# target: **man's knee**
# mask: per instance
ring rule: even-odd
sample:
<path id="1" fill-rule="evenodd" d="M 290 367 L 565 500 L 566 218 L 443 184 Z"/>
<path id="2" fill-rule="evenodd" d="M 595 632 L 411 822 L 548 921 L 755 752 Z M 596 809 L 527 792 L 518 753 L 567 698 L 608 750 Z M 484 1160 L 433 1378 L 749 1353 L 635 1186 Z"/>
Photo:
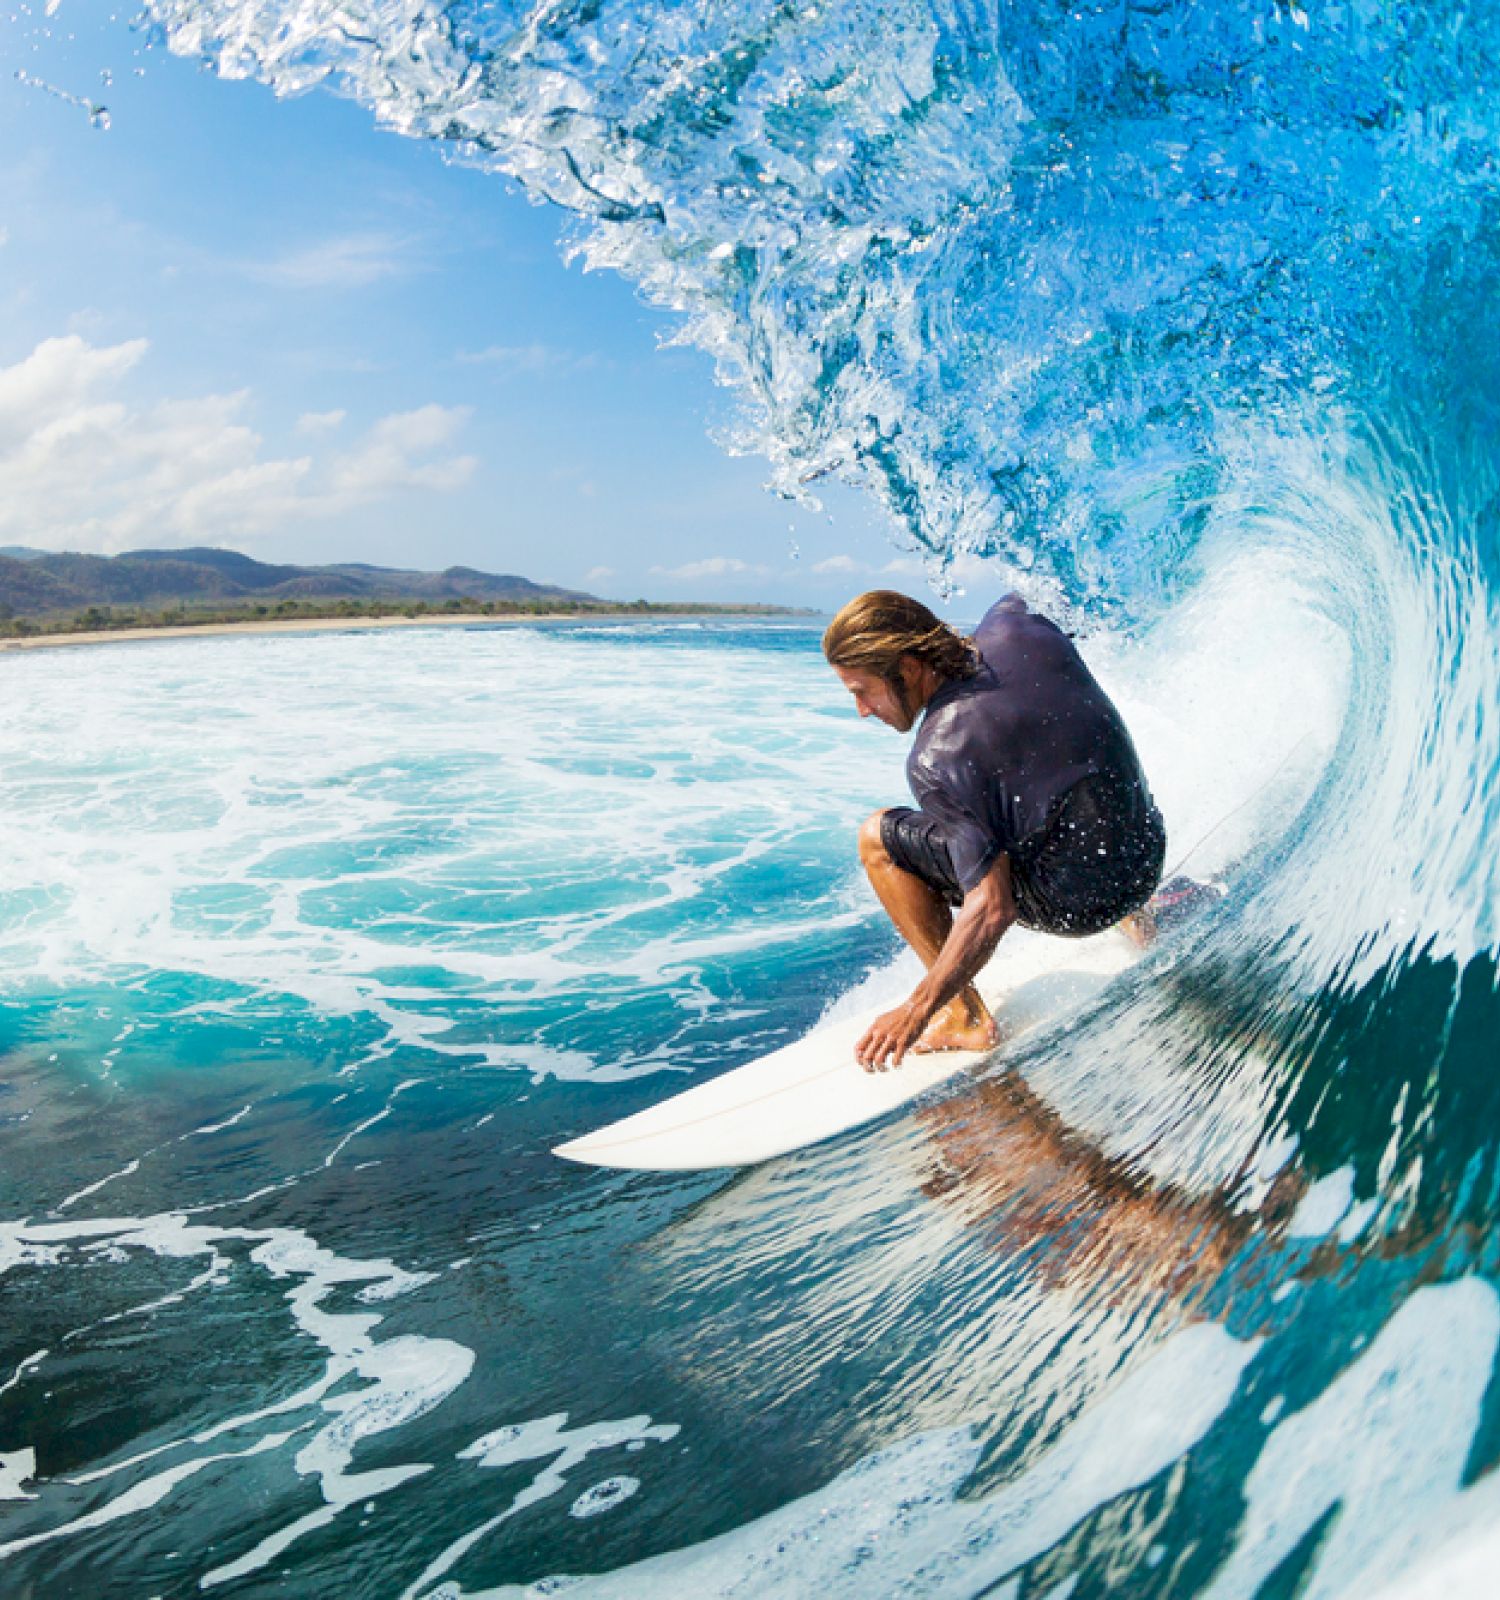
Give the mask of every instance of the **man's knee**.
<path id="1" fill-rule="evenodd" d="M 859 828 L 858 845 L 861 861 L 868 868 L 889 863 L 889 856 L 884 843 L 882 826 L 885 810 L 880 810 L 871 814 Z"/>

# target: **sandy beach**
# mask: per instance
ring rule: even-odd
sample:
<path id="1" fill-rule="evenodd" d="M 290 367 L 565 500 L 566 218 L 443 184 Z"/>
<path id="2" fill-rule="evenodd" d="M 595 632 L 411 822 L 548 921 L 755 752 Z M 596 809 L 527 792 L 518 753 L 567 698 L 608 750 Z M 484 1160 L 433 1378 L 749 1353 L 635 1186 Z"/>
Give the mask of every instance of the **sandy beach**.
<path id="1" fill-rule="evenodd" d="M 460 613 L 436 616 L 344 618 L 269 620 L 87 631 L 0 639 L 0 653 L 109 643 L 246 634 L 284 634 L 357 631 L 572 620 L 568 617 L 510 614 Z"/>

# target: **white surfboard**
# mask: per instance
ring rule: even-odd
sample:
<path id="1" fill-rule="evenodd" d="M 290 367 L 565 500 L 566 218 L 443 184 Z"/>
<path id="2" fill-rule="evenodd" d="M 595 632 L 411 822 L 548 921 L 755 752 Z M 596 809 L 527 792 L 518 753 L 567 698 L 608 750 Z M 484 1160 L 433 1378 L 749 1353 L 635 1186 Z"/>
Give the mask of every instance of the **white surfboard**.
<path id="1" fill-rule="evenodd" d="M 869 1072 L 855 1060 L 854 1045 L 884 1007 L 828 1025 L 790 1045 L 559 1147 L 553 1153 L 573 1161 L 605 1167 L 645 1170 L 699 1170 L 750 1165 L 821 1141 L 885 1114 L 956 1074 L 993 1059 L 1031 1029 L 1078 1007 L 1139 956 L 1138 947 L 1114 930 L 1085 940 L 1007 939 L 977 983 L 996 1020 L 1001 1037 L 992 1051 L 909 1054 L 898 1068 Z"/>

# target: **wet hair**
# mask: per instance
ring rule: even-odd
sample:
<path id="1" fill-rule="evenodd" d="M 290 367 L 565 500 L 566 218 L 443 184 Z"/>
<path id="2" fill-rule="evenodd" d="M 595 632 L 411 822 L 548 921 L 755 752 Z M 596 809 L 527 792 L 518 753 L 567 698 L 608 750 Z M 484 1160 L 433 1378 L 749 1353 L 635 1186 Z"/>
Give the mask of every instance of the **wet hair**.
<path id="1" fill-rule="evenodd" d="M 917 600 L 895 591 L 875 590 L 856 597 L 839 611 L 823 635 L 822 649 L 830 666 L 873 672 L 896 690 L 904 705 L 904 688 L 900 675 L 900 658 L 909 655 L 932 667 L 942 681 L 971 677 L 981 663 L 976 645 Z"/>

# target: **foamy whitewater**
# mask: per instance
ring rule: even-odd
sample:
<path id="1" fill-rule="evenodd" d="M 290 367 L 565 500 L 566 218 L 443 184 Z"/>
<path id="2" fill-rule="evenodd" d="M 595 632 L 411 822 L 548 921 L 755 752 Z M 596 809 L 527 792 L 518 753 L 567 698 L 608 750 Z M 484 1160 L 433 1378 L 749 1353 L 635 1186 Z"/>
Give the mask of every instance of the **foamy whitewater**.
<path id="1" fill-rule="evenodd" d="M 1255 1597 L 1489 1594 L 1500 1511 L 1496 1156 L 1500 1138 L 1500 656 L 1498 11 L 1437 7 L 994 8 L 896 3 L 488 5 L 154 0 L 145 24 L 173 50 L 288 93 L 323 87 L 568 211 L 575 249 L 633 279 L 744 400 L 735 447 L 762 452 L 781 491 L 808 498 L 832 475 L 870 492 L 942 586 L 969 555 L 1065 619 L 1129 720 L 1170 827 L 1169 859 L 1227 883 L 1224 903 L 997 1065 L 833 1143 L 738 1175 L 626 1176 L 565 1165 L 550 1146 L 787 1042 L 826 1017 L 901 994 L 913 975 L 857 873 L 853 828 L 902 793 L 903 742 L 855 719 L 804 621 L 537 626 L 129 644 L 0 659 L 0 1576 L 15 1593 L 683 1596 Z"/>

